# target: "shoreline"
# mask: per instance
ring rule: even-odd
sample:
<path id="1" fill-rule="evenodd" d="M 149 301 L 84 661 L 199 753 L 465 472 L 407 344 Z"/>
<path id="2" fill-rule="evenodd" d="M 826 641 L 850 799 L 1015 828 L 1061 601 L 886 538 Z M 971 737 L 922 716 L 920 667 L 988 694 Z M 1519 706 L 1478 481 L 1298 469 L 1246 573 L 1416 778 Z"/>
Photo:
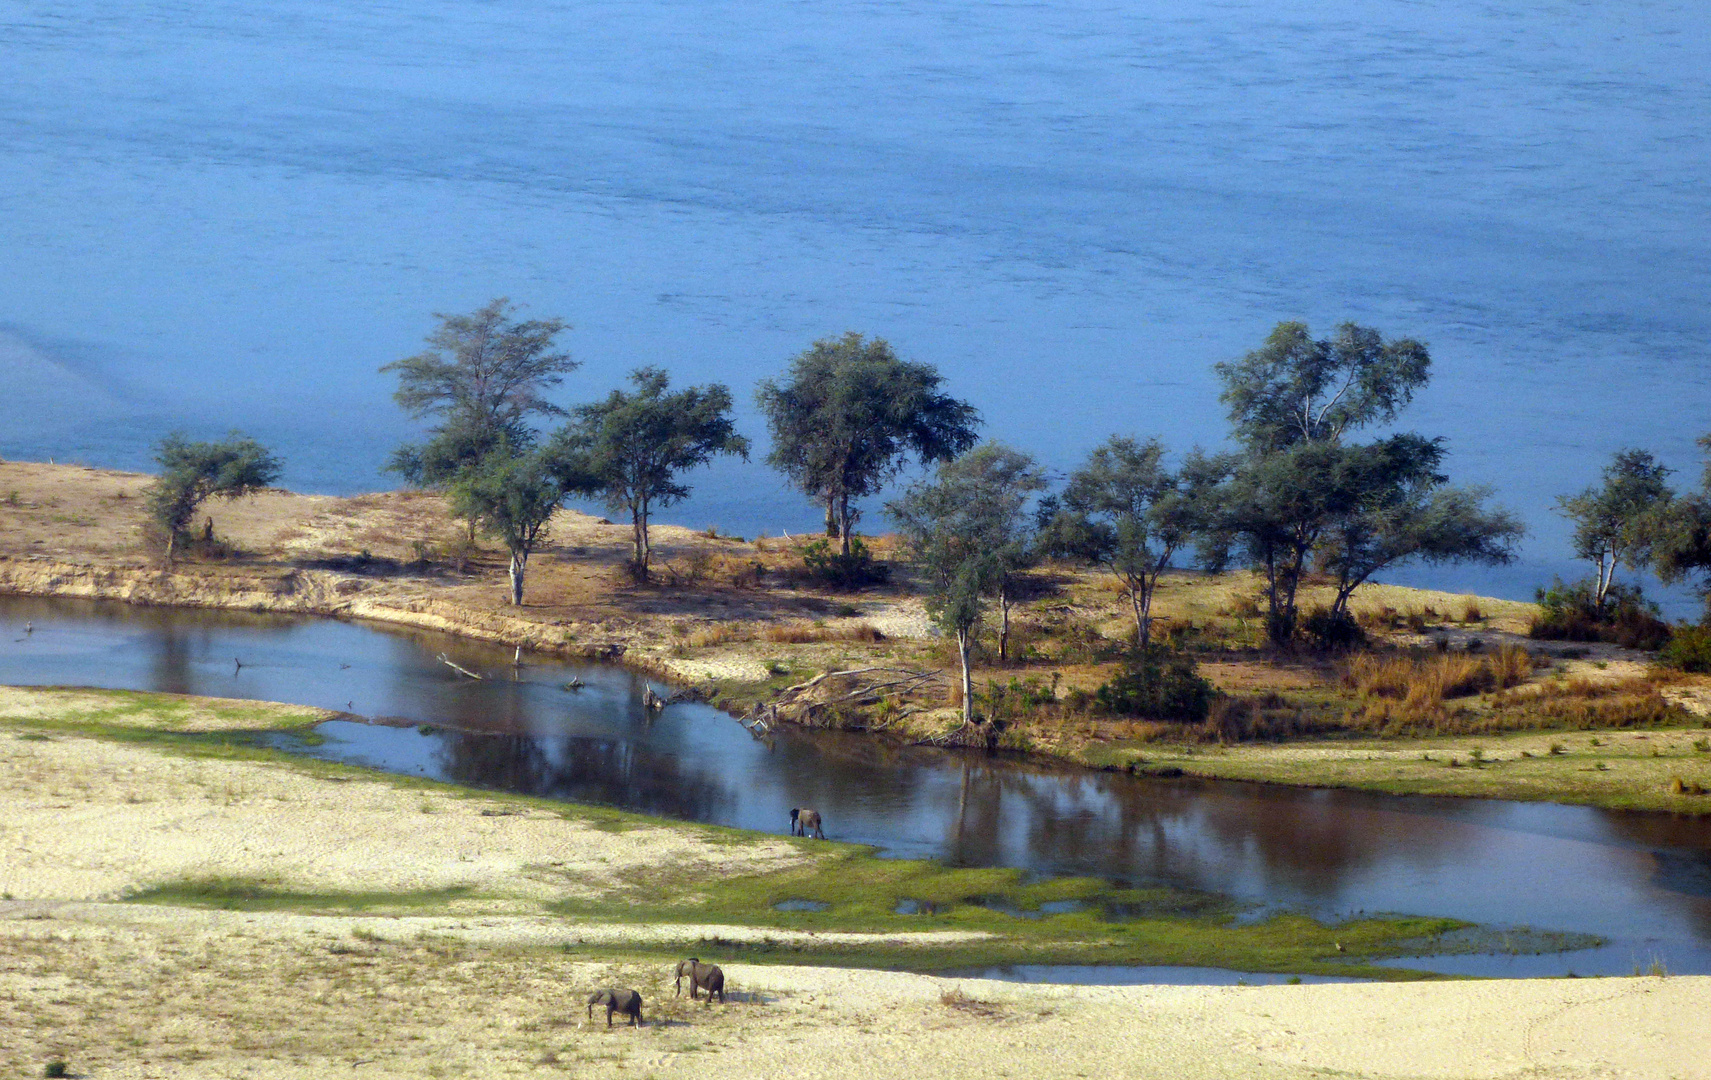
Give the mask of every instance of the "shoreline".
<path id="1" fill-rule="evenodd" d="M 216 507 L 224 556 L 162 570 L 138 548 L 139 494 L 152 477 L 80 467 L 0 462 L 0 485 L 20 525 L 0 532 L 0 593 L 166 607 L 361 620 L 583 661 L 615 664 L 740 718 L 825 671 L 888 663 L 926 672 L 939 665 L 919 598 L 899 586 L 838 595 L 787 578 L 795 548 L 656 524 L 662 572 L 679 580 L 647 589 L 618 584 L 613 574 L 628 542 L 628 528 L 564 510 L 554 523 L 553 545 L 537 554 L 523 614 L 500 602 L 502 569 L 487 553 L 466 549 L 437 496 L 412 490 L 345 498 L 272 492 Z M 870 737 L 913 744 L 982 746 L 1076 768 L 1416 794 L 1535 800 L 1694 814 L 1711 813 L 1711 765 L 1693 725 L 1711 710 L 1711 680 L 1662 690 L 1679 715 L 1674 728 L 1644 727 L 1661 737 L 1633 754 L 1561 752 L 1556 743 L 1586 743 L 1586 732 L 1561 727 L 1460 736 L 1297 735 L 1285 740 L 1196 745 L 1135 730 L 1147 723 L 1058 721 L 963 730 L 949 707 L 919 698 L 901 709 L 808 706 L 787 723 L 862 731 Z M 1477 639 L 1516 642 L 1532 605 L 1374 585 L 1364 595 L 1376 611 L 1443 611 L 1444 625 L 1418 633 L 1419 615 L 1398 632 L 1426 644 L 1472 649 Z M 1281 687 L 1312 699 L 1326 674 L 1301 658 L 1245 658 L 1238 652 L 1205 662 L 1207 673 L 1238 695 Z M 1160 598 L 1188 628 L 1240 607 L 1244 577 L 1166 580 Z M 1610 648 L 1556 648 L 1583 659 L 1554 661 L 1554 676 L 1589 684 L 1644 675 L 1643 657 Z M 1121 633 L 1123 613 L 1102 578 L 1083 573 L 1063 580 L 1080 626 Z M 1102 678 L 1098 664 L 1056 661 L 985 670 L 987 685 L 1066 678 L 1072 693 Z M 1056 632 L 1061 601 L 1017 634 Z M 1479 624 L 1447 622 L 1455 603 L 1482 609 Z M 736 585 L 744 573 L 761 584 Z"/>

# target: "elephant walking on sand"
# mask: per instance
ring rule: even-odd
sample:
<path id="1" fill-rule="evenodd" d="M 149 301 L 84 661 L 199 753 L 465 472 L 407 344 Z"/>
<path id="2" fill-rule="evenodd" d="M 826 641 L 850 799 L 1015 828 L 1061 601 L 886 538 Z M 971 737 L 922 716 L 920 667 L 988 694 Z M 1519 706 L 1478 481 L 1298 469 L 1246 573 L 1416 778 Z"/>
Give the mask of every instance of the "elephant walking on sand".
<path id="1" fill-rule="evenodd" d="M 698 990 L 706 990 L 707 1005 L 711 1004 L 715 992 L 721 1003 L 725 1002 L 724 984 L 725 980 L 723 970 L 717 965 L 703 963 L 697 958 L 690 958 L 679 963 L 676 970 L 676 996 L 680 996 L 682 983 L 685 976 L 689 977 L 691 985 L 691 998 L 696 1000 Z"/>
<path id="2" fill-rule="evenodd" d="M 792 824 L 791 829 L 793 835 L 807 836 L 811 835 L 819 839 L 826 839 L 823 832 L 821 815 L 817 810 L 802 808 L 791 808 L 790 815 Z"/>
<path id="3" fill-rule="evenodd" d="M 632 989 L 620 989 L 606 988 L 597 991 L 588 998 L 587 1017 L 592 1018 L 592 1009 L 597 1005 L 606 1005 L 608 1027 L 612 1026 L 612 1018 L 615 1011 L 627 1016 L 631 1025 L 639 1028 L 642 1021 L 642 999 L 640 994 Z"/>

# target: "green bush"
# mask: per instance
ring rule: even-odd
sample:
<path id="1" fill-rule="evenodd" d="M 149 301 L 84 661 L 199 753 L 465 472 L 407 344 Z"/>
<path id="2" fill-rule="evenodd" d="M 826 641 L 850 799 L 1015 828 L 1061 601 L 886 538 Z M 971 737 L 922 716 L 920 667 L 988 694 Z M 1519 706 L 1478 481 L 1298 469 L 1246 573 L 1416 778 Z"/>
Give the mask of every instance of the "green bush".
<path id="1" fill-rule="evenodd" d="M 990 719 L 1013 721 L 1022 719 L 1039 709 L 1056 703 L 1061 673 L 1054 673 L 1049 685 L 1034 676 L 1024 680 L 1012 677 L 1008 684 L 992 684 L 980 695 L 983 714 Z"/>
<path id="2" fill-rule="evenodd" d="M 849 554 L 833 550 L 828 540 L 820 539 L 809 544 L 803 551 L 805 569 L 810 577 L 825 584 L 843 588 L 852 588 L 884 582 L 889 577 L 889 567 L 873 558 L 871 552 L 859 536 L 852 536 Z"/>
<path id="3" fill-rule="evenodd" d="M 1594 585 L 1589 579 L 1567 584 L 1554 578 L 1551 588 L 1538 590 L 1536 598 L 1543 610 L 1532 622 L 1529 634 L 1534 639 L 1613 643 L 1628 648 L 1656 650 L 1664 646 L 1671 637 L 1670 626 L 1659 617 L 1657 605 L 1644 599 L 1640 586 L 1617 583 L 1608 588 L 1602 608 L 1594 599 Z"/>
<path id="4" fill-rule="evenodd" d="M 1298 628 L 1299 635 L 1313 649 L 1323 652 L 1337 652 L 1349 650 L 1365 643 L 1367 639 L 1365 632 L 1352 615 L 1345 611 L 1334 612 L 1322 606 L 1316 606 L 1302 619 Z"/>
<path id="5" fill-rule="evenodd" d="M 1115 676 L 1095 691 L 1094 700 L 1104 710 L 1111 713 L 1174 721 L 1199 722 L 1207 717 L 1216 693 L 1210 683 L 1198 675 L 1196 663 L 1191 656 L 1155 644 L 1142 649 L 1132 649 L 1125 655 Z"/>
<path id="6" fill-rule="evenodd" d="M 1711 673 L 1711 626 L 1683 626 L 1677 627 L 1659 655 L 1660 662 L 1687 672 Z"/>

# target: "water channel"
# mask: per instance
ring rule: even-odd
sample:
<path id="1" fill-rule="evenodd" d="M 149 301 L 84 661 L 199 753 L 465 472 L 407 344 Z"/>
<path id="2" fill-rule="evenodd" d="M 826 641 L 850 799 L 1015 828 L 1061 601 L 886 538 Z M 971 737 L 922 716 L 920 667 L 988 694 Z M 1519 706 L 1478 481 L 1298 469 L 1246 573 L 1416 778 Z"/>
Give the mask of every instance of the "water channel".
<path id="1" fill-rule="evenodd" d="M 1034 873 L 1090 875 L 1140 885 L 1161 883 L 1334 918 L 1365 911 L 1452 916 L 1486 924 L 1596 934 L 1608 940 L 1601 948 L 1554 954 L 1433 957 L 1417 963 L 1434 971 L 1487 975 L 1628 974 L 1658 962 L 1674 973 L 1711 973 L 1711 820 L 1544 804 L 1391 796 L 1186 779 L 1162 780 L 889 744 L 863 735 L 785 730 L 762 742 L 711 706 L 677 703 L 650 720 L 640 704 L 646 680 L 619 668 L 533 657 L 515 671 L 510 651 L 446 636 L 363 623 L 27 598 L 0 598 L 0 684 L 87 685 L 291 702 L 352 712 L 375 722 L 331 721 L 320 726 L 324 744 L 292 747 L 326 758 L 465 784 L 610 805 L 652 814 L 783 833 L 791 805 L 821 808 L 831 838 L 875 845 L 888 856 L 937 858 L 955 866 L 1015 866 Z M 479 682 L 459 677 L 436 657 L 494 676 Z"/>

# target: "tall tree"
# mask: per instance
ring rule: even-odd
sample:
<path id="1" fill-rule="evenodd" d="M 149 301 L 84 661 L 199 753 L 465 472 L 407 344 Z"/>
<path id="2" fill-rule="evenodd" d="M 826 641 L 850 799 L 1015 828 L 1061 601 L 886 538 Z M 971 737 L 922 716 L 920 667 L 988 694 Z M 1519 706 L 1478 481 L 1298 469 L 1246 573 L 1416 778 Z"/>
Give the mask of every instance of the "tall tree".
<path id="1" fill-rule="evenodd" d="M 572 423 L 555 434 L 545 451 L 564 490 L 602 496 L 610 508 L 631 514 L 634 548 L 632 571 L 637 580 L 647 581 L 651 555 L 648 526 L 652 510 L 677 503 L 691 492 L 679 475 L 708 462 L 714 455 L 735 454 L 747 460 L 750 442 L 736 432 L 730 414 L 732 403 L 728 388 L 715 384 L 668 393 L 669 377 L 663 369 L 645 366 L 630 375 L 635 391 L 614 390 L 605 401 L 574 408 Z"/>
<path id="2" fill-rule="evenodd" d="M 1150 641 L 1151 606 L 1158 582 L 1178 551 L 1190 542 L 1201 527 L 1201 487 L 1163 466 L 1164 448 L 1156 438 L 1140 443 L 1131 438 L 1114 436 L 1091 452 L 1085 464 L 1071 475 L 1062 498 L 1062 517 L 1049 525 L 1059 554 L 1078 556 L 1105 568 L 1121 582 L 1131 601 L 1139 644 L 1144 649 Z"/>
<path id="3" fill-rule="evenodd" d="M 1281 323 L 1260 348 L 1237 362 L 1216 365 L 1239 453 L 1200 460 L 1197 470 L 1224 478 L 1208 496 L 1202 554 L 1215 564 L 1233 549 L 1266 577 L 1269 637 L 1279 646 L 1293 638 L 1298 619 L 1297 593 L 1303 578 L 1316 560 L 1340 578 L 1336 610 L 1343 614 L 1355 588 L 1378 570 L 1414 556 L 1440 561 L 1504 561 L 1519 530 L 1508 514 L 1483 508 L 1481 490 L 1446 488 L 1447 478 L 1438 473 L 1442 442 L 1406 433 L 1362 445 L 1347 440 L 1359 428 L 1393 421 L 1428 379 L 1430 359 L 1424 344 L 1408 339 L 1386 342 L 1377 331 L 1344 322 L 1329 339 L 1314 340 L 1303 323 Z"/>
<path id="4" fill-rule="evenodd" d="M 401 446 L 387 466 L 413 484 L 441 487 L 455 480 L 464 469 L 474 468 L 504 442 L 520 453 L 533 439 L 532 418 L 566 415 L 565 410 L 543 396 L 580 364 L 554 348 L 554 338 L 568 327 L 561 319 L 513 320 L 514 306 L 506 298 L 499 298 L 468 315 L 435 314 L 441 325 L 427 338 L 428 350 L 381 367 L 381 372 L 396 372 L 400 383 L 393 398 L 415 419 L 438 418 L 425 443 Z"/>
<path id="5" fill-rule="evenodd" d="M 462 469 L 448 486 L 448 497 L 455 514 L 481 526 L 483 531 L 506 544 L 508 552 L 511 604 L 522 605 L 526 570 L 529 556 L 545 539 L 549 521 L 566 493 L 549 460 L 540 452 L 517 453 L 504 441 L 473 466 Z"/>
<path id="6" fill-rule="evenodd" d="M 192 442 L 181 432 L 170 433 L 157 444 L 155 459 L 163 471 L 145 493 L 151 519 L 166 533 L 166 557 L 169 567 L 174 559 L 178 542 L 201 504 L 209 498 L 235 499 L 267 488 L 278 478 L 282 463 L 254 439 L 235 431 L 219 442 Z"/>
<path id="7" fill-rule="evenodd" d="M 1653 538 L 1674 496 L 1665 479 L 1671 470 L 1661 464 L 1647 451 L 1629 448 L 1618 452 L 1602 472 L 1602 483 L 1575 495 L 1558 498 L 1559 512 L 1575 524 L 1572 541 L 1576 556 L 1592 563 L 1595 569 L 1594 602 L 1601 611 L 1619 565 L 1640 571 L 1651 563 Z"/>
<path id="8" fill-rule="evenodd" d="M 757 400 L 766 417 L 774 447 L 766 459 L 806 495 L 825 504 L 828 536 L 841 538 L 843 555 L 850 554 L 851 531 L 861 511 L 852 502 L 875 494 L 898 475 L 912 457 L 926 463 L 950 460 L 974 445 L 979 417 L 975 409 L 940 392 L 942 378 L 931 365 L 901 361 L 886 341 L 851 332 L 841 338 L 820 340 L 793 359 L 783 382 L 763 381 L 757 389 Z"/>

